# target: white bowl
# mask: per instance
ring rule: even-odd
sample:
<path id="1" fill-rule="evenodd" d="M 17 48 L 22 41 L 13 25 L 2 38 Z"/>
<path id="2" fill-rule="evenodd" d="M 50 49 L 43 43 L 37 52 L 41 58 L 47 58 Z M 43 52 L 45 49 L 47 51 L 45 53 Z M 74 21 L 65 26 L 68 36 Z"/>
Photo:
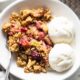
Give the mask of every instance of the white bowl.
<path id="1" fill-rule="evenodd" d="M 0 24 L 1 24 L 0 26 L 9 19 L 9 15 L 10 15 L 12 11 L 18 11 L 22 9 L 31 8 L 36 8 L 40 6 L 45 6 L 51 9 L 53 17 L 54 16 L 64 16 L 68 18 L 68 19 L 73 21 L 75 30 L 75 36 L 76 34 L 75 38 L 75 42 L 72 46 L 74 49 L 75 53 L 75 57 L 74 66 L 68 71 L 64 73 L 57 73 L 53 71 L 50 71 L 46 73 L 35 74 L 33 73 L 24 73 L 23 69 L 19 67 L 18 68 L 15 62 L 15 60 L 13 60 L 10 70 L 10 73 L 15 76 L 21 79 L 26 80 L 53 80 L 51 79 L 58 80 L 63 80 L 69 77 L 74 73 L 75 73 L 77 69 L 78 69 L 80 65 L 79 60 L 80 62 L 80 22 L 78 18 L 71 9 L 59 1 L 57 0 L 18 0 L 20 1 L 16 1 L 10 5 L 3 11 L 1 15 L 1 19 Z M 8 52 L 7 48 L 5 47 L 6 45 L 6 39 L 1 30 L 2 28 L 1 26 L 0 29 L 0 39 L 2 42 L 0 45 L 3 45 L 3 47 L 0 47 L 1 52 L 0 54 L 2 54 L 3 56 L 3 60 L 5 61 L 2 61 L 2 65 L 5 69 L 6 67 L 6 65 L 9 53 Z M 4 53 L 5 55 L 3 55 Z"/>
<path id="2" fill-rule="evenodd" d="M 7 6 L 14 1 L 16 0 L 0 0 L 0 11 L 1 11 Z"/>

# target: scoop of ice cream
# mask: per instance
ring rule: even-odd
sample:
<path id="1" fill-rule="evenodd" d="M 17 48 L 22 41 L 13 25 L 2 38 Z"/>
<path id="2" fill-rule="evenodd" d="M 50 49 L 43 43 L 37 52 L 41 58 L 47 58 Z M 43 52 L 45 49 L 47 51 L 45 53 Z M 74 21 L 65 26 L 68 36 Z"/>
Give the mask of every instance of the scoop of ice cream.
<path id="1" fill-rule="evenodd" d="M 71 46 L 67 44 L 61 43 L 62 44 L 58 44 L 54 45 L 54 46 L 51 50 L 49 54 L 49 61 L 50 67 L 54 70 L 58 72 L 62 72 L 67 70 L 71 68 L 73 64 L 73 56 L 74 52 Z"/>
<path id="2" fill-rule="evenodd" d="M 73 23 L 66 18 L 64 17 L 55 17 L 48 25 L 48 32 L 51 39 L 54 43 L 58 43 L 62 42 L 67 43 L 71 43 L 73 39 L 74 36 Z"/>

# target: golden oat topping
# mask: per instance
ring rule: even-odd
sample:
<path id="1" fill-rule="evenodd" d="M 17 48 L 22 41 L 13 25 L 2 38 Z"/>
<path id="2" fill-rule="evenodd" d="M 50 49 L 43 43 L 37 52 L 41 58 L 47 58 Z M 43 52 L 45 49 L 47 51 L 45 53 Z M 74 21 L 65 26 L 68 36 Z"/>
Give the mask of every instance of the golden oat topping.
<path id="1" fill-rule="evenodd" d="M 47 22 L 51 20 L 52 16 L 51 15 L 51 11 L 49 9 L 45 8 L 39 8 L 37 9 L 30 9 L 20 10 L 19 13 L 15 12 L 12 12 L 10 16 L 10 21 L 4 24 L 3 25 L 3 29 L 2 27 L 3 32 L 7 35 L 7 45 L 9 50 L 17 56 L 17 61 L 16 61 L 18 66 L 24 68 L 24 72 L 47 72 L 48 66 L 49 68 L 48 60 L 48 56 L 49 52 L 53 46 L 53 44 L 49 37 L 48 32 Z"/>

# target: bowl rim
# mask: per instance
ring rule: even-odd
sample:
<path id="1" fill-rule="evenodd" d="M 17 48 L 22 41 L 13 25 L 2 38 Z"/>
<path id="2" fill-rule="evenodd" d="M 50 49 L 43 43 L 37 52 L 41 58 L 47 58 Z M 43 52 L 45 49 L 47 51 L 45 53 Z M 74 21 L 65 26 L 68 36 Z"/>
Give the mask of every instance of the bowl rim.
<path id="1" fill-rule="evenodd" d="M 6 7 L 0 14 L 0 20 L 1 20 L 7 10 L 11 8 L 17 4 L 21 2 L 26 1 L 24 0 L 17 0 L 15 1 Z M 51 0 L 51 1 L 55 2 L 54 1 L 66 7 L 72 12 L 76 19 L 80 22 L 80 20 L 77 16 L 73 11 L 72 9 L 71 9 L 66 5 L 60 1 L 58 0 Z M 80 65 L 79 63 L 79 67 L 78 65 L 75 70 L 70 74 L 64 77 L 63 76 L 63 80 L 69 78 L 71 76 L 79 69 Z M 17 75 L 12 73 L 12 72 L 9 73 L 16 77 L 20 79 L 23 79 L 21 77 L 17 76 L 15 76 Z M 3 67 L 5 69 L 6 69 L 4 65 Z M 27 1 L 29 0 L 26 0 Z"/>

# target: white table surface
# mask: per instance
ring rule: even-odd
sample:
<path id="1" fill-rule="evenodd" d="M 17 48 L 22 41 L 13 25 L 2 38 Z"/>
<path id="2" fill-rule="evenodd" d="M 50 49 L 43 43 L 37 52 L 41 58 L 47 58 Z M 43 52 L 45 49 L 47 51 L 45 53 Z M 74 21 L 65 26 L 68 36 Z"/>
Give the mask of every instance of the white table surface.
<path id="1" fill-rule="evenodd" d="M 80 80 L 80 69 L 78 69 L 76 73 L 71 76 L 70 78 L 66 79 L 67 80 Z M 10 0 L 7 2 L 1 2 L 1 0 L 0 1 L 0 12 L 8 5 L 12 2 L 16 0 Z M 11 80 L 20 80 L 16 78 L 14 78 L 16 77 L 10 76 L 12 77 Z M 0 80 L 3 80 L 1 77 Z M 2 1 L 3 1 L 4 0 L 2 0 Z"/>

